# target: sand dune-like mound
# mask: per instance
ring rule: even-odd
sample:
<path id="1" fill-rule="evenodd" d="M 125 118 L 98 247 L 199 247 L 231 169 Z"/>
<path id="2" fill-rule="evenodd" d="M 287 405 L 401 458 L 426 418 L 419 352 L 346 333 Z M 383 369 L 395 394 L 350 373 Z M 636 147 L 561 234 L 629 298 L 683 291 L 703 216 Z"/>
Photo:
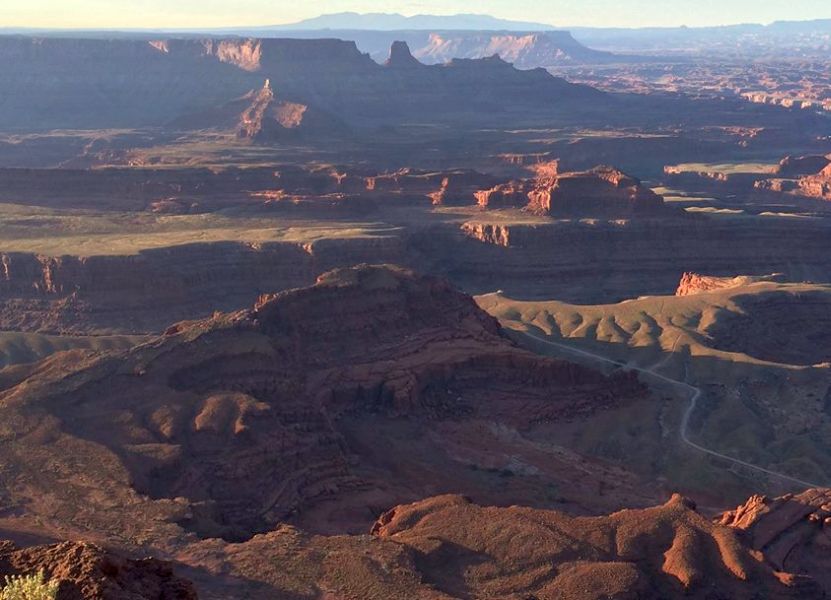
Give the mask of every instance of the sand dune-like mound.
<path id="1" fill-rule="evenodd" d="M 800 365 L 814 365 L 831 361 L 831 296 L 827 289 L 807 290 L 784 290 L 764 293 L 741 294 L 731 298 L 735 309 L 721 312 L 705 330 L 713 347 L 730 352 L 739 352 L 768 361 Z"/>

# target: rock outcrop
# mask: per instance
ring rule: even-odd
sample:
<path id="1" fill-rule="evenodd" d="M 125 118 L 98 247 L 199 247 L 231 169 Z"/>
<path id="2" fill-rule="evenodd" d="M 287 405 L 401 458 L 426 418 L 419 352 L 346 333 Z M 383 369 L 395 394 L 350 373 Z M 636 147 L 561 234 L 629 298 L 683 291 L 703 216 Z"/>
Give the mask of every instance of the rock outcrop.
<path id="1" fill-rule="evenodd" d="M 486 294 L 500 288 L 513 298 L 532 299 L 554 298 L 580 304 L 604 304 L 646 295 L 673 295 L 678 288 L 680 274 L 686 271 L 706 272 L 714 275 L 732 277 L 737 273 L 783 273 L 788 281 L 826 281 L 831 275 L 831 264 L 824 249 L 831 251 L 829 229 L 824 220 L 763 219 L 723 220 L 704 218 L 658 219 L 629 219 L 622 223 L 605 220 L 577 222 L 506 223 L 485 213 L 463 224 L 461 229 L 436 228 L 411 236 L 410 243 L 423 255 L 431 258 L 432 271 L 452 278 L 458 285 L 475 294 Z M 795 245 L 792 239 L 799 239 L 803 242 Z"/>
<path id="2" fill-rule="evenodd" d="M 521 34 L 504 32 L 500 33 L 454 32 L 429 33 L 428 39 L 416 46 L 415 54 L 418 59 L 429 64 L 442 63 L 455 58 L 480 58 L 495 55 L 521 69 L 545 68 L 550 66 L 584 62 L 601 63 L 615 59 L 613 54 L 590 49 L 579 43 L 569 32 L 544 32 Z"/>
<path id="3" fill-rule="evenodd" d="M 197 594 L 192 584 L 174 574 L 173 566 L 169 563 L 153 559 L 133 560 L 125 558 L 91 544 L 66 542 L 52 545 L 20 548 L 9 542 L 0 542 L 0 577 L 32 574 L 42 571 L 47 579 L 60 582 L 56 600 L 197 600 Z"/>
<path id="4" fill-rule="evenodd" d="M 831 295 L 823 285 L 806 292 L 784 286 L 782 288 L 737 294 L 730 299 L 737 310 L 726 312 L 705 329 L 714 348 L 726 351 L 743 353 L 769 362 L 808 366 L 831 362 Z"/>
<path id="5" fill-rule="evenodd" d="M 208 540 L 189 551 L 192 562 L 248 580 L 254 586 L 263 586 L 262 595 L 251 595 L 257 600 L 283 596 L 311 600 L 325 593 L 337 597 L 359 597 L 366 600 L 451 600 L 465 597 L 557 600 L 639 599 L 644 600 L 731 598 L 741 600 L 825 597 L 816 579 L 804 574 L 783 573 L 745 542 L 745 533 L 725 524 L 715 524 L 697 512 L 694 503 L 676 494 L 663 505 L 591 517 L 574 517 L 561 512 L 520 507 L 501 508 L 478 505 L 459 495 L 444 495 L 396 507 L 383 513 L 372 528 L 372 536 L 316 536 L 285 526 L 241 544 L 222 547 Z"/>
<path id="6" fill-rule="evenodd" d="M 724 289 L 731 289 L 762 282 L 775 282 L 783 280 L 782 274 L 775 274 L 763 276 L 751 276 L 721 277 L 707 276 L 689 272 L 683 274 L 675 295 L 679 297 L 688 296 Z"/>
<path id="7" fill-rule="evenodd" d="M 755 496 L 743 505 L 720 516 L 716 521 L 739 531 L 750 547 L 762 553 L 767 561 L 775 570 L 810 577 L 820 584 L 825 595 L 831 594 L 831 556 L 828 551 L 831 546 L 831 491 L 824 489 L 808 490 L 800 495 L 789 495 L 778 498 Z M 824 597 L 819 594 L 812 597 Z"/>
<path id="8" fill-rule="evenodd" d="M 828 156 L 818 155 L 809 155 L 796 157 L 788 156 L 781 160 L 776 170 L 776 175 L 785 178 L 796 178 L 804 176 L 816 175 L 828 166 L 831 162 Z"/>
<path id="9" fill-rule="evenodd" d="M 343 134 L 346 130 L 345 125 L 333 117 L 305 104 L 278 99 L 268 79 L 259 92 L 248 94 L 243 100 L 250 101 L 250 105 L 240 114 L 237 129 L 237 136 L 259 142 L 274 142 L 289 139 L 295 140 L 312 136 L 321 139 Z"/>
<path id="10" fill-rule="evenodd" d="M 831 164 L 830 164 L 817 174 L 798 179 L 798 192 L 802 195 L 823 200 L 831 200 Z"/>
<path id="11" fill-rule="evenodd" d="M 385 63 L 386 67 L 398 69 L 412 69 L 425 66 L 414 58 L 406 41 L 395 41 L 391 46 L 389 56 Z"/>
<path id="12" fill-rule="evenodd" d="M 681 215 L 665 205 L 662 197 L 641 185 L 640 181 L 612 167 L 600 166 L 585 172 L 560 172 L 558 160 L 533 166 L 535 177 L 513 180 L 476 193 L 477 203 L 484 208 L 525 208 L 536 215 L 569 218 L 630 218 L 640 216 L 664 216 Z"/>
<path id="13" fill-rule="evenodd" d="M 665 208 L 662 197 L 642 186 L 639 180 L 611 167 L 600 166 L 589 171 L 573 173 L 561 173 L 547 180 L 543 179 L 537 187 L 529 193 L 529 210 L 535 213 L 561 217 L 599 216 L 620 217 L 642 214 L 659 213 Z"/>
<path id="14" fill-rule="evenodd" d="M 642 510 L 625 510 L 608 516 L 575 518 L 557 512 L 522 508 L 482 508 L 459 496 L 444 496 L 393 509 L 381 517 L 372 530 L 375 536 L 413 548 L 419 557 L 417 564 L 422 577 L 450 598 L 468 594 L 481 597 L 567 598 L 571 600 L 606 598 L 759 598 L 797 598 L 820 592 L 814 581 L 781 575 L 761 561 L 728 526 L 713 524 L 695 511 L 695 505 L 677 494 L 664 506 Z"/>

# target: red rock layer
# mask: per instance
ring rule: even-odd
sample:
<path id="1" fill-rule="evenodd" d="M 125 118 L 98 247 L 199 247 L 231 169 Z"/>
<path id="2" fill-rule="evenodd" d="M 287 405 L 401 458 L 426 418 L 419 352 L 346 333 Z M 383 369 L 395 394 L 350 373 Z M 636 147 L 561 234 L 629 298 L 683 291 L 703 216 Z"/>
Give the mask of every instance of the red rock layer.
<path id="1" fill-rule="evenodd" d="M 175 575 L 169 563 L 152 559 L 130 560 L 114 554 L 94 545 L 68 542 L 46 546 L 37 546 L 20 549 L 10 542 L 0 542 L 0 577 L 34 574 L 42 570 L 47 579 L 60 582 L 56 600 L 196 600 L 197 594 L 191 583 Z"/>
<path id="2" fill-rule="evenodd" d="M 617 598 L 728 598 L 735 599 L 808 597 L 819 590 L 811 580 L 781 577 L 743 544 L 731 528 L 713 524 L 696 512 L 694 505 L 676 494 L 665 506 L 641 510 L 625 510 L 608 516 L 576 518 L 552 511 L 519 508 L 482 508 L 459 496 L 444 496 L 393 509 L 381 517 L 372 530 L 376 536 L 415 549 L 417 557 L 416 564 L 424 580 L 449 597 L 578 599 Z"/>
<path id="3" fill-rule="evenodd" d="M 640 181 L 612 167 L 598 167 L 586 172 L 558 174 L 550 183 L 545 183 L 529 194 L 529 208 L 532 212 L 555 216 L 627 216 L 660 212 L 664 207 L 663 198 L 641 185 Z"/>
<path id="4" fill-rule="evenodd" d="M 557 161 L 535 166 L 535 178 L 516 180 L 499 184 L 491 188 L 477 192 L 476 197 L 478 204 L 484 208 L 503 208 L 507 207 L 526 208 L 531 212 L 541 215 L 570 218 L 629 218 L 641 215 L 670 215 L 675 213 L 664 205 L 663 198 L 641 185 L 640 181 L 614 168 L 601 166 L 589 171 L 559 173 Z"/>
<path id="5" fill-rule="evenodd" d="M 798 183 L 799 187 L 799 192 L 804 195 L 825 200 L 831 200 L 831 163 L 817 174 L 800 179 Z"/>
<path id="6" fill-rule="evenodd" d="M 729 289 L 766 281 L 778 281 L 782 279 L 782 276 L 777 274 L 766 276 L 751 276 L 721 277 L 707 276 L 689 272 L 683 274 L 675 295 L 680 297 L 694 295 L 722 289 Z"/>
<path id="7" fill-rule="evenodd" d="M 716 520 L 721 524 L 729 526 L 742 532 L 744 538 L 751 547 L 763 553 L 768 563 L 776 570 L 812 577 L 821 585 L 826 595 L 831 595 L 831 490 L 808 490 L 800 495 L 789 495 L 778 498 L 755 496 L 736 509 L 725 513 Z"/>
<path id="8" fill-rule="evenodd" d="M 353 526 L 382 508 L 423 495 L 438 486 L 452 491 L 463 480 L 492 498 L 471 464 L 510 466 L 506 455 L 534 454 L 533 447 L 512 449 L 513 442 L 488 431 L 493 424 L 510 429 L 532 428 L 537 423 L 575 418 L 643 396 L 644 389 L 632 374 L 608 378 L 570 363 L 545 359 L 516 348 L 502 333 L 496 321 L 444 281 L 397 268 L 364 266 L 324 274 L 315 286 L 263 297 L 254 309 L 171 327 L 165 336 L 128 352 L 82 361 L 73 356 L 34 370 L 27 380 L 2 395 L 37 423 L 45 414 L 25 409 L 39 404 L 49 412 L 51 424 L 74 439 L 91 441 L 101 454 L 96 460 L 122 465 L 135 489 L 156 499 L 186 498 L 175 520 L 200 535 L 242 539 L 327 504 L 361 515 L 339 527 Z M 544 484 L 550 463 L 514 469 L 530 478 L 515 477 L 517 490 Z M 419 433 L 404 447 L 398 448 L 407 428 Z M 449 430 L 430 443 L 435 427 Z M 125 491 L 113 479 L 99 484 Z M 585 475 L 579 486 L 592 487 L 593 478 Z"/>

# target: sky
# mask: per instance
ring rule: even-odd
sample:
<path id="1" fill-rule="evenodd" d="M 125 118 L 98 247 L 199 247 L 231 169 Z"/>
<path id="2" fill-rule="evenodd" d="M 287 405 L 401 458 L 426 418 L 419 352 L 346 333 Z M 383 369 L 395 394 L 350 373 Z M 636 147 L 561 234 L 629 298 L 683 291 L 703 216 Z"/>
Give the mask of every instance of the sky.
<path id="1" fill-rule="evenodd" d="M 799 20 L 831 18 L 831 0 L 794 0 L 787 2 L 772 0 L 477 0 L 474 4 L 468 0 L 0 0 L 0 27 L 93 28 L 182 28 L 252 26 L 289 23 L 327 13 L 350 11 L 357 12 L 394 12 L 404 14 L 450 14 L 472 12 L 510 19 L 540 22 L 562 27 L 574 26 L 623 27 L 656 26 L 701 26 L 752 22 L 767 23 L 777 20 Z"/>

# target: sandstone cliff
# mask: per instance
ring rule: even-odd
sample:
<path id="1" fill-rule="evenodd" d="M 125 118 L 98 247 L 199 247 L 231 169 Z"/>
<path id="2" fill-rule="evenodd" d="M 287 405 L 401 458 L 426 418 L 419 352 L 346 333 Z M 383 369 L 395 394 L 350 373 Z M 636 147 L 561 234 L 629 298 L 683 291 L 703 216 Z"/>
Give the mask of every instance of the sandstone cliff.
<path id="1" fill-rule="evenodd" d="M 415 56 L 420 60 L 427 63 L 441 63 L 456 58 L 479 58 L 495 55 L 521 69 L 528 69 L 573 63 L 593 62 L 600 63 L 613 59 L 613 54 L 592 50 L 582 45 L 568 32 L 545 32 L 522 34 L 506 33 L 444 32 L 430 33 L 426 43 L 414 47 Z"/>
<path id="2" fill-rule="evenodd" d="M 540 215 L 564 218 L 629 218 L 641 216 L 684 216 L 665 205 L 662 197 L 641 185 L 640 181 L 612 167 L 600 166 L 585 172 L 560 172 L 558 161 L 533 165 L 534 177 L 510 181 L 476 192 L 477 203 L 484 208 L 525 208 L 530 212 Z"/>
<path id="3" fill-rule="evenodd" d="M 799 193 L 814 198 L 825 200 L 831 200 L 831 164 L 830 164 L 817 174 L 801 178 L 798 182 Z"/>
<path id="4" fill-rule="evenodd" d="M 551 114 L 553 104 L 558 112 L 604 106 L 608 97 L 590 88 L 574 85 L 540 70 L 523 72 L 498 59 L 452 61 L 446 65 L 405 70 L 379 65 L 350 42 L 331 39 L 175 39 L 148 41 L 129 39 L 116 40 L 9 37 L 0 39 L 0 53 L 6 58 L 0 66 L 0 76 L 8 87 L 19 92 L 4 99 L 0 120 L 1 128 L 19 130 L 159 126 L 221 107 L 261 85 L 265 79 L 294 103 L 313 107 L 359 128 L 392 119 L 428 118 L 441 121 L 463 112 L 475 120 L 491 122 L 500 115 L 476 109 L 515 106 L 540 114 Z M 399 44 L 395 55 L 410 54 Z"/>
<path id="5" fill-rule="evenodd" d="M 696 273 L 684 273 L 677 289 L 675 295 L 680 297 L 693 295 L 718 290 L 736 288 L 755 283 L 770 281 L 780 281 L 783 277 L 777 274 L 762 276 L 716 277 L 701 275 Z"/>

